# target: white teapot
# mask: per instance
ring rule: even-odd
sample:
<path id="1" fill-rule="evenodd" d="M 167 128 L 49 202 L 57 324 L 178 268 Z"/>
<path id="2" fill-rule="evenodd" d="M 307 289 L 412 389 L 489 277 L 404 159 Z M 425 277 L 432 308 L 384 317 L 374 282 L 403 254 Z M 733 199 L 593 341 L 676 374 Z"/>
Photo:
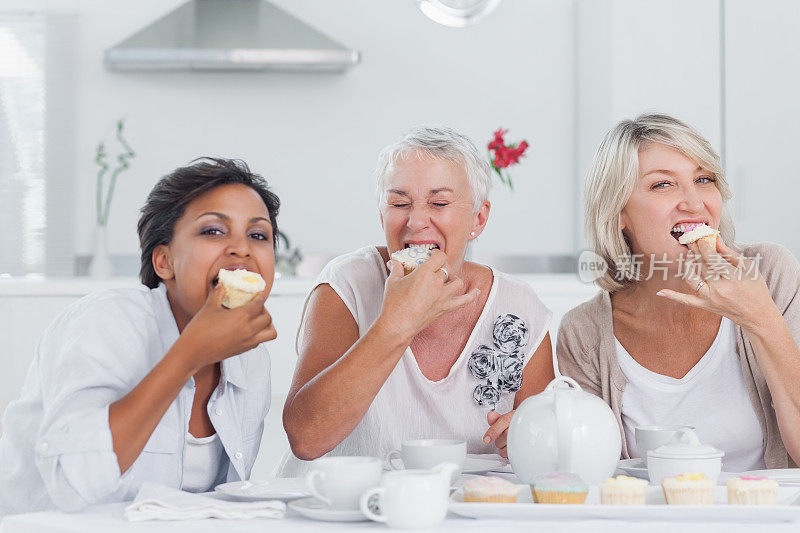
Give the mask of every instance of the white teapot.
<path id="1" fill-rule="evenodd" d="M 597 484 L 613 474 L 620 459 L 621 445 L 620 429 L 613 413 L 603 400 L 582 390 L 573 379 L 563 376 L 555 379 L 539 394 L 525 399 L 515 411 L 508 432 L 508 455 L 514 472 L 523 483 L 529 483 L 538 475 L 554 471 L 569 472 L 579 475 L 587 484 Z"/>

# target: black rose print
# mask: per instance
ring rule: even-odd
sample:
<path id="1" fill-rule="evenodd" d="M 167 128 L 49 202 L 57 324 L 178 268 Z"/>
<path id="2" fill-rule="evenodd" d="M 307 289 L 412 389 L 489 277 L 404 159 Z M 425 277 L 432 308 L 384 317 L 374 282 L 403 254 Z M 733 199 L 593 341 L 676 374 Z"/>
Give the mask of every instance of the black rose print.
<path id="1" fill-rule="evenodd" d="M 485 345 L 481 345 L 472 354 L 468 362 L 468 367 L 472 375 L 479 380 L 484 380 L 497 373 L 498 369 L 498 359 L 497 355 L 493 349 Z"/>
<path id="2" fill-rule="evenodd" d="M 518 353 L 510 354 L 501 361 L 500 366 L 500 371 L 498 379 L 498 388 L 504 392 L 515 392 L 520 389 L 522 382 L 524 368 L 521 357 Z"/>
<path id="3" fill-rule="evenodd" d="M 494 410 L 499 402 L 502 392 L 517 392 L 522 386 L 524 363 L 521 349 L 529 342 L 529 332 L 525 321 L 513 314 L 505 314 L 497 317 L 494 323 L 492 333 L 492 339 L 494 347 L 482 344 L 471 355 L 468 361 L 468 368 L 473 377 L 482 382 L 476 386 L 473 392 L 473 400 L 482 407 L 488 407 Z"/>
<path id="4" fill-rule="evenodd" d="M 490 407 L 494 409 L 496 405 L 500 400 L 500 393 L 497 389 L 490 385 L 479 385 L 474 389 L 473 398 L 481 407 Z"/>
<path id="5" fill-rule="evenodd" d="M 512 314 L 506 314 L 498 317 L 494 323 L 493 334 L 493 340 L 496 347 L 505 354 L 510 354 L 518 350 L 527 344 L 529 335 L 528 329 L 524 321 L 517 316 Z"/>

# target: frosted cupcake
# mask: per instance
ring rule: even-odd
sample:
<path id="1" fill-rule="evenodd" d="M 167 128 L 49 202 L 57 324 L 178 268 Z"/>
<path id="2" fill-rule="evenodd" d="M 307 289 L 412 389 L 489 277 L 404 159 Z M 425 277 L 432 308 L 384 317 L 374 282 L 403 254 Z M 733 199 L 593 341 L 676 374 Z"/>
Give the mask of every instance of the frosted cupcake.
<path id="1" fill-rule="evenodd" d="M 713 504 L 713 491 L 714 485 L 712 480 L 706 477 L 704 473 L 688 473 L 672 477 L 664 478 L 661 483 L 663 489 L 667 504 L 674 505 L 694 505 Z"/>
<path id="2" fill-rule="evenodd" d="M 517 503 L 520 486 L 498 477 L 487 476 L 485 477 L 479 477 L 466 481 L 463 486 L 464 498 L 465 502 Z"/>
<path id="3" fill-rule="evenodd" d="M 432 244 L 426 244 L 424 245 L 414 245 L 397 251 L 391 254 L 391 258 L 399 260 L 403 265 L 405 274 L 409 274 L 420 265 L 429 259 L 436 245 Z"/>
<path id="4" fill-rule="evenodd" d="M 645 495 L 648 484 L 645 480 L 622 475 L 615 478 L 608 478 L 599 486 L 600 494 L 601 504 L 622 505 L 645 505 Z"/>
<path id="5" fill-rule="evenodd" d="M 772 505 L 776 503 L 778 488 L 778 483 L 774 480 L 765 477 L 743 476 L 732 477 L 727 480 L 728 504 L 747 505 Z"/>
<path id="6" fill-rule="evenodd" d="M 537 503 L 554 504 L 579 504 L 584 503 L 588 492 L 588 487 L 582 479 L 575 474 L 569 473 L 554 472 L 538 476 L 531 481 L 531 489 L 534 501 Z"/>
<path id="7" fill-rule="evenodd" d="M 699 224 L 686 224 L 676 225 L 677 228 L 684 233 L 678 239 L 680 244 L 687 245 L 696 242 L 701 239 L 708 243 L 716 251 L 716 240 L 719 232 L 703 223 Z"/>
<path id="8" fill-rule="evenodd" d="M 262 277 L 257 273 L 251 272 L 245 269 L 230 270 L 220 269 L 218 276 L 218 283 L 222 285 L 225 289 L 225 295 L 222 301 L 222 305 L 228 308 L 235 308 L 244 305 L 252 300 L 257 294 L 265 289 L 266 284 Z"/>

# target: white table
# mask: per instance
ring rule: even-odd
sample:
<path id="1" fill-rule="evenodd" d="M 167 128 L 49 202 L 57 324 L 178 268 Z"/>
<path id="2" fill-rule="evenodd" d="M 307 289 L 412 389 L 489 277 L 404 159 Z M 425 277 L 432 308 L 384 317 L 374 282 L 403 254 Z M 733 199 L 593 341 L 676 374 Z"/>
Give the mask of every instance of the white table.
<path id="1" fill-rule="evenodd" d="M 211 519 L 173 522 L 160 521 L 130 522 L 123 518 L 122 513 L 126 503 L 117 503 L 92 507 L 82 512 L 72 514 L 54 511 L 7 516 L 0 525 L 0 533 L 167 533 L 225 533 L 230 532 L 311 533 L 343 531 L 386 532 L 386 526 L 373 522 L 343 523 L 321 522 L 306 519 L 289 510 L 284 519 L 224 520 Z M 744 529 L 748 532 L 797 532 L 800 528 L 800 522 L 776 524 L 687 522 L 662 523 L 658 522 L 627 522 L 612 520 L 553 521 L 513 520 L 475 520 L 450 514 L 433 532 L 534 532 L 595 532 L 626 533 L 632 531 L 644 531 L 648 533 L 701 531 L 705 533 L 728 533 Z"/>
<path id="2" fill-rule="evenodd" d="M 139 533 L 176 533 L 180 532 L 203 533 L 249 532 L 290 533 L 315 533 L 327 531 L 345 531 L 384 532 L 388 529 L 383 525 L 372 522 L 348 523 L 334 523 L 308 520 L 293 514 L 290 510 L 285 519 L 261 519 L 240 521 L 212 519 L 176 522 L 153 521 L 132 523 L 122 518 L 122 510 L 126 504 L 110 504 L 91 508 L 81 513 L 71 514 L 56 512 L 33 513 L 6 517 L 0 526 L 0 533 Z M 747 529 L 748 533 L 755 531 L 774 532 L 797 532 L 800 527 L 798 523 L 773 524 L 689 523 L 625 522 L 601 520 L 552 522 L 545 521 L 475 520 L 449 515 L 446 520 L 434 531 L 441 532 L 530 532 L 534 531 L 609 532 L 647 531 L 647 533 L 701 531 L 705 533 L 726 532 Z"/>

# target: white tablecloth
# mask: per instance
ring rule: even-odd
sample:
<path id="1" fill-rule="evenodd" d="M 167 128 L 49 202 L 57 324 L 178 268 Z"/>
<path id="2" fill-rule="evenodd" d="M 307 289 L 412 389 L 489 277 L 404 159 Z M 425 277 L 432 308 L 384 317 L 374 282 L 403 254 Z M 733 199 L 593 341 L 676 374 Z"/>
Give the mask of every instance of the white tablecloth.
<path id="1" fill-rule="evenodd" d="M 155 521 L 132 523 L 122 518 L 122 511 L 126 504 L 119 503 L 92 507 L 81 513 L 44 512 L 7 516 L 0 526 L 0 533 L 137 533 L 141 532 L 154 533 L 202 532 L 217 533 L 252 532 L 265 533 L 314 533 L 340 531 L 386 532 L 386 526 L 372 522 L 348 523 L 319 522 L 302 518 L 290 510 L 285 519 L 263 519 L 239 521 L 214 519 L 174 522 Z M 746 529 L 748 533 L 761 531 L 775 533 L 800 531 L 800 523 L 766 524 L 699 523 L 685 522 L 666 523 L 650 522 L 626 522 L 606 520 L 559 521 L 545 521 L 477 520 L 459 517 L 451 514 L 434 532 L 522 532 L 529 533 L 534 531 L 553 532 L 614 532 L 644 531 L 648 533 L 701 531 L 705 533 L 726 533 Z"/>

